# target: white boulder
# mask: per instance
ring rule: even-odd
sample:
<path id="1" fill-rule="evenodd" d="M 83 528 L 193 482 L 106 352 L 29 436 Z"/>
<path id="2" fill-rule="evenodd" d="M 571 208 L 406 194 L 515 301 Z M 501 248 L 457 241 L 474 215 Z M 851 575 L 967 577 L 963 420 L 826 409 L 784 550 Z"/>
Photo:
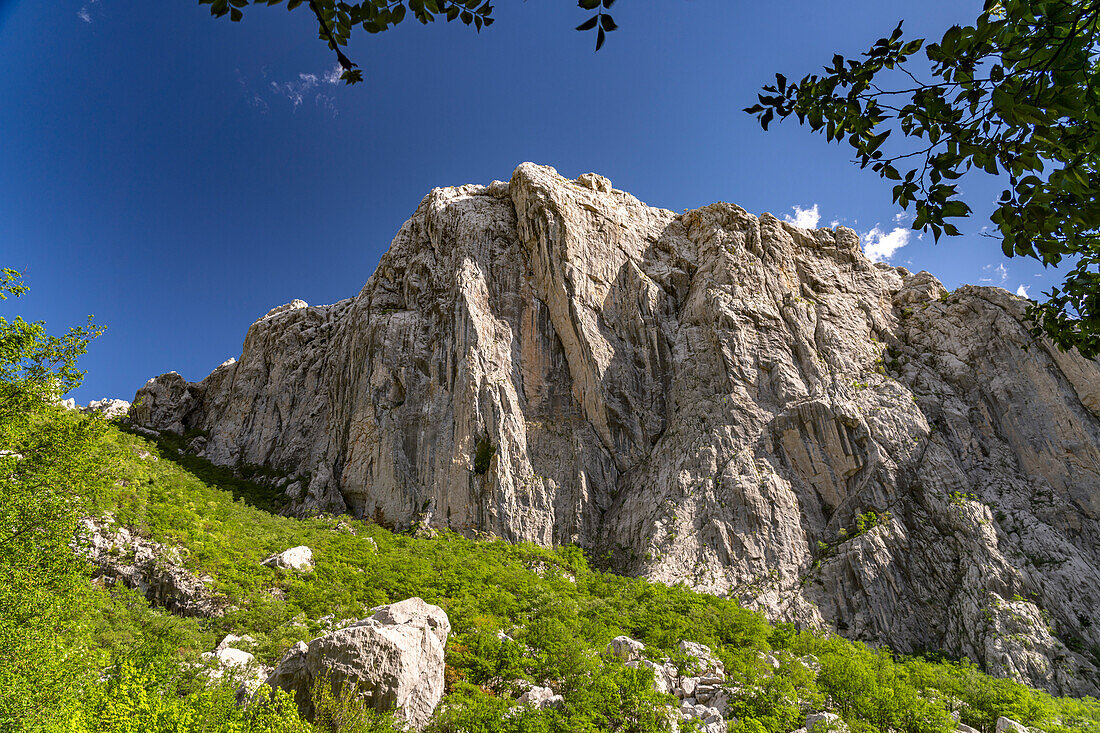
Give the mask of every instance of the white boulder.
<path id="1" fill-rule="evenodd" d="M 415 597 L 401 602 L 377 608 L 371 617 L 306 643 L 300 642 L 285 655 L 267 681 L 270 686 L 285 689 L 293 694 L 301 714 L 310 720 L 314 713 L 311 692 L 317 681 L 324 680 L 336 695 L 352 686 L 377 711 L 394 711 L 397 717 L 419 732 L 426 727 L 444 691 L 444 649 L 450 630 L 450 621 L 442 609 Z"/>
<path id="2" fill-rule="evenodd" d="M 264 560 L 261 564 L 269 567 L 305 571 L 311 570 L 313 566 L 311 549 L 306 546 L 297 546 L 271 556 Z"/>
<path id="3" fill-rule="evenodd" d="M 105 399 L 95 400 L 90 402 L 84 408 L 80 408 L 82 412 L 86 414 L 97 413 L 108 419 L 118 418 L 127 415 L 132 404 L 125 400 L 114 398 L 103 398 Z"/>
<path id="4" fill-rule="evenodd" d="M 608 646 L 607 651 L 625 662 L 631 662 L 640 660 L 645 647 L 643 643 L 626 636 L 618 636 L 613 639 Z"/>

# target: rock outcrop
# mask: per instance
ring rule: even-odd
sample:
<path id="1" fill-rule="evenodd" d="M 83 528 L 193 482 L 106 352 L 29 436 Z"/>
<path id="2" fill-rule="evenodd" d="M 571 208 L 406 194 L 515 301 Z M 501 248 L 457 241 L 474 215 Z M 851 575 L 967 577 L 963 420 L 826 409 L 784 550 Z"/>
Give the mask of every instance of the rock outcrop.
<path id="1" fill-rule="evenodd" d="M 130 402 L 115 398 L 106 398 L 91 401 L 85 406 L 78 406 L 74 398 L 59 401 L 60 406 L 70 410 L 78 410 L 85 414 L 98 414 L 107 419 L 113 419 L 126 416 L 132 406 Z"/>
<path id="2" fill-rule="evenodd" d="M 223 615 L 225 599 L 212 591 L 208 584 L 214 580 L 196 577 L 185 568 L 178 549 L 143 538 L 124 527 L 112 528 L 108 522 L 86 518 L 81 521 L 79 549 L 98 567 L 94 578 L 108 584 L 120 583 L 141 592 L 149 602 L 177 615 L 208 618 Z"/>
<path id="3" fill-rule="evenodd" d="M 678 650 L 694 661 L 690 668 L 682 672 L 666 658 L 656 661 L 645 657 L 643 643 L 624 636 L 613 638 L 607 649 L 607 653 L 616 656 L 628 666 L 653 670 L 653 687 L 659 692 L 674 695 L 678 700 L 678 707 L 670 708 L 669 720 L 689 722 L 704 733 L 724 733 L 728 730 L 727 719 L 736 722 L 736 718 L 728 718 L 729 702 L 740 690 L 727 684 L 724 666 L 705 645 L 685 640 L 679 643 Z"/>
<path id="4" fill-rule="evenodd" d="M 398 717 L 416 730 L 423 730 L 444 693 L 444 650 L 450 631 L 449 619 L 443 610 L 418 598 L 411 598 L 401 602 L 377 608 L 371 617 L 315 639 L 308 644 L 300 642 L 286 654 L 267 680 L 268 686 L 281 688 L 293 693 L 301 715 L 311 719 L 314 713 L 311 694 L 317 683 L 330 685 L 335 696 L 351 690 L 366 699 L 373 709 L 383 712 L 394 711 Z"/>
<path id="5" fill-rule="evenodd" d="M 997 288 L 963 287 L 949 294 L 933 276 L 868 261 L 850 228 L 807 230 L 721 202 L 681 214 L 646 206 L 593 173 L 568 181 L 549 168 L 524 163 L 507 183 L 435 189 L 422 201 L 358 296 L 326 307 L 296 302 L 274 309 L 249 328 L 241 355 L 194 384 L 173 373 L 152 380 L 138 393 L 130 417 L 142 429 L 203 432 L 205 456 L 220 464 L 264 464 L 286 472 L 295 512 L 345 511 L 401 527 L 441 526 L 545 544 L 578 543 L 610 558 L 613 569 L 722 594 L 799 624 L 831 624 L 849 637 L 887 642 L 897 650 L 942 649 L 1055 692 L 1099 693 L 1096 662 L 1083 651 L 1100 644 L 1100 365 L 1031 338 L 1024 323 L 1025 301 Z"/>
<path id="6" fill-rule="evenodd" d="M 558 708 L 564 705 L 564 697 L 556 693 L 550 687 L 533 686 L 527 690 L 518 698 L 517 702 L 522 705 L 533 707 L 541 710 L 551 708 Z"/>

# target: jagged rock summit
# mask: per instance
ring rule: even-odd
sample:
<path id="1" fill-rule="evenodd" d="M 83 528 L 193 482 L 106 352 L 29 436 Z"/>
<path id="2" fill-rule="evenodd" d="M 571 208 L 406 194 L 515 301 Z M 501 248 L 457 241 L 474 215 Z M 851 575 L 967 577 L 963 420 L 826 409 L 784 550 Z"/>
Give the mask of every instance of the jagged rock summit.
<path id="1" fill-rule="evenodd" d="M 973 658 L 991 671 L 1064 693 L 1100 693 L 1096 653 L 1100 646 L 1100 365 L 1031 338 L 1022 322 L 1025 302 L 1001 289 L 965 286 L 949 294 L 933 276 L 868 261 L 850 228 L 807 230 L 722 202 L 680 214 L 647 206 L 594 173 L 569 181 L 547 167 L 523 163 L 508 182 L 435 189 L 419 204 L 358 296 L 326 307 L 293 301 L 251 325 L 239 360 L 225 363 L 198 384 L 172 373 L 152 380 L 137 393 L 130 420 L 143 429 L 198 432 L 194 448 L 214 462 L 262 464 L 282 470 L 291 512 L 345 511 L 401 527 L 438 526 L 542 543 L 578 543 L 609 559 L 614 569 L 738 598 L 776 618 L 834 626 L 849 637 L 888 643 L 897 650 L 938 649 Z"/>

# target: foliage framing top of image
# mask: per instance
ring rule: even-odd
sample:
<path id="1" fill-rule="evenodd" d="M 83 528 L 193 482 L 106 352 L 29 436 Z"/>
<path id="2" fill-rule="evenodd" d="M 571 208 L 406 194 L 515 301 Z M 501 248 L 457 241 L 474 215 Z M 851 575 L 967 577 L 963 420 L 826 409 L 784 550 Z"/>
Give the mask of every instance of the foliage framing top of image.
<path id="1" fill-rule="evenodd" d="M 972 213 L 955 182 L 973 169 L 1008 178 L 991 220 L 997 227 L 1005 256 L 1030 256 L 1046 265 L 1071 264 L 1063 283 L 1046 294 L 1047 301 L 1029 306 L 1034 335 L 1046 334 L 1062 349 L 1077 348 L 1087 359 L 1100 355 L 1100 91 L 1100 0 L 987 1 L 974 25 L 949 28 L 938 43 L 904 39 L 901 23 L 888 38 L 879 39 L 858 61 L 837 54 L 823 72 L 790 84 L 782 74 L 759 95 L 759 103 L 747 109 L 766 130 L 771 121 L 792 116 L 833 142 L 849 141 L 860 163 L 893 182 L 893 201 L 915 213 L 912 228 L 932 232 L 935 237 L 961 234 L 952 220 Z M 911 149 L 884 152 L 883 143 L 897 130 L 918 143 Z M 923 82 L 911 68 L 910 58 L 924 49 L 932 80 Z M 901 83 L 897 88 L 885 88 L 885 77 Z"/>
<path id="2" fill-rule="evenodd" d="M 460 20 L 464 25 L 473 26 L 478 31 L 495 23 L 491 0 L 363 0 L 353 3 L 334 0 L 287 0 L 286 5 L 290 11 L 306 3 L 318 20 L 319 36 L 335 53 L 342 69 L 341 79 L 348 85 L 363 81 L 362 71 L 340 48 L 347 45 L 356 26 L 372 34 L 389 30 L 402 22 L 409 15 L 425 25 L 439 18 L 449 21 Z M 581 9 L 597 11 L 590 18 L 576 27 L 577 31 L 596 31 L 596 51 L 604 45 L 607 33 L 617 29 L 617 25 L 608 11 L 617 0 L 577 0 Z M 250 4 L 250 0 L 198 0 L 201 5 L 210 5 L 211 14 L 217 17 L 229 16 L 232 21 L 238 22 L 243 19 L 243 9 Z M 283 0 L 251 0 L 251 5 L 280 5 Z"/>

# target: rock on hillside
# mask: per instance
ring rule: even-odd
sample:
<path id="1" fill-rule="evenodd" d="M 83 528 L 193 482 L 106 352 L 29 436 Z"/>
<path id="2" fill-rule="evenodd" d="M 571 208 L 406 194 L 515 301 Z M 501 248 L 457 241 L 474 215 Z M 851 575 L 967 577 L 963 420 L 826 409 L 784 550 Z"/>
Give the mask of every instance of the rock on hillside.
<path id="1" fill-rule="evenodd" d="M 57 404 L 70 410 L 78 410 L 85 414 L 98 414 L 107 419 L 119 418 L 127 415 L 131 407 L 131 403 L 117 398 L 106 398 L 91 401 L 85 406 L 76 405 L 75 399 L 70 398 L 61 401 Z"/>
<path id="2" fill-rule="evenodd" d="M 508 182 L 435 189 L 421 202 L 357 297 L 319 308 L 299 301 L 274 309 L 249 328 L 241 356 L 194 384 L 173 373 L 152 380 L 137 394 L 130 418 L 141 428 L 205 433 L 204 455 L 220 464 L 261 463 L 294 475 L 295 511 L 343 510 L 399 526 L 445 526 L 541 543 L 578 543 L 610 558 L 615 569 L 735 597 L 776 617 L 807 624 L 829 623 L 853 638 L 883 641 L 902 651 L 930 648 L 973 657 L 991 671 L 1066 693 L 1100 693 L 1096 660 L 1084 651 L 1100 645 L 1100 365 L 1032 339 L 1022 323 L 1025 301 L 997 288 L 963 287 L 949 295 L 934 277 L 868 261 L 850 228 L 807 230 L 723 202 L 680 214 L 646 206 L 594 173 L 569 181 L 550 168 L 523 163 Z"/>
<path id="3" fill-rule="evenodd" d="M 84 518 L 80 524 L 81 551 L 97 568 L 93 577 L 108 585 L 119 583 L 138 590 L 152 603 L 178 615 L 205 618 L 221 616 L 224 612 L 224 597 L 216 595 L 208 585 L 213 579 L 196 577 L 185 568 L 179 550 L 144 538 L 123 527 L 112 528 L 109 521 Z"/>
<path id="4" fill-rule="evenodd" d="M 335 695 L 350 687 L 365 698 L 372 708 L 382 712 L 396 711 L 397 716 L 416 730 L 422 730 L 428 723 L 444 692 L 444 649 L 451 629 L 448 617 L 442 609 L 415 597 L 376 609 L 373 616 L 313 640 L 308 645 L 301 641 L 286 654 L 266 681 L 269 686 L 285 689 L 293 694 L 303 716 L 313 719 L 311 693 L 317 683 L 330 684 Z"/>

